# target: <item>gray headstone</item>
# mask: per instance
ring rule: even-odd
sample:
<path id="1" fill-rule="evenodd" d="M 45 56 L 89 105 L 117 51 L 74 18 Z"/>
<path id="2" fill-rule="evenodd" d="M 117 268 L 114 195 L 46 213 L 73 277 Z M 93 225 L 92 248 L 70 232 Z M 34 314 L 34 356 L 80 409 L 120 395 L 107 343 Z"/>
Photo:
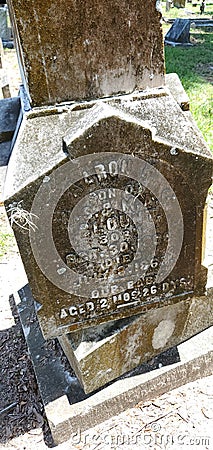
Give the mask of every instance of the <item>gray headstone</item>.
<path id="1" fill-rule="evenodd" d="M 113 0 L 86 0 L 79 2 L 63 0 L 38 0 L 34 2 L 23 0 L 9 0 L 12 21 L 14 25 L 14 32 L 17 36 L 16 41 L 23 47 L 19 49 L 20 58 L 33 106 L 40 106 L 70 100 L 78 100 L 107 97 L 111 95 L 131 92 L 149 87 L 157 87 L 164 85 L 164 61 L 162 41 L 161 15 L 159 11 L 158 2 L 152 0 L 128 2 L 120 0 L 115 4 Z"/>
<path id="2" fill-rule="evenodd" d="M 185 8 L 186 0 L 174 0 L 173 4 L 174 4 L 175 7 L 180 8 Z"/>
<path id="3" fill-rule="evenodd" d="M 186 19 L 176 19 L 167 33 L 165 37 L 165 41 L 181 43 L 189 43 L 190 41 L 190 20 Z"/>
<path id="4" fill-rule="evenodd" d="M 0 143 L 0 167 L 5 166 L 7 166 L 9 158 L 11 151 L 11 141 L 6 141 L 8 142 L 4 142 Z"/>
<path id="5" fill-rule="evenodd" d="M 0 143 L 12 140 L 13 135 L 16 128 L 18 118 L 20 110 L 20 98 L 18 97 L 14 97 L 12 98 L 4 99 L 0 100 Z"/>
<path id="6" fill-rule="evenodd" d="M 0 6 L 0 38 L 7 40 L 9 35 L 7 21 L 7 8 L 3 7 Z"/>

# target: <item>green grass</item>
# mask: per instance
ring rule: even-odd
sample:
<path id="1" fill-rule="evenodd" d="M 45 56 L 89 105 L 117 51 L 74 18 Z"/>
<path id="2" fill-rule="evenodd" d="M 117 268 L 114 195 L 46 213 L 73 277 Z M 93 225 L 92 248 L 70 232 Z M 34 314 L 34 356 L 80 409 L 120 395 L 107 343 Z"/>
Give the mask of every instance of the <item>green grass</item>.
<path id="1" fill-rule="evenodd" d="M 1 232 L 0 235 L 0 259 L 2 259 L 8 252 L 13 246 L 14 244 L 14 238 L 12 234 L 8 233 Z"/>
<path id="2" fill-rule="evenodd" d="M 213 32 L 202 28 L 203 29 L 191 29 L 191 41 L 194 45 L 191 47 L 175 47 L 165 46 L 166 73 L 170 73 L 174 72 L 178 74 L 183 85 L 190 99 L 190 105 L 193 116 L 204 137 L 213 152 L 213 65 L 213 54 L 212 50 L 213 38 Z M 163 25 L 164 33 L 169 29 L 168 25 Z"/>

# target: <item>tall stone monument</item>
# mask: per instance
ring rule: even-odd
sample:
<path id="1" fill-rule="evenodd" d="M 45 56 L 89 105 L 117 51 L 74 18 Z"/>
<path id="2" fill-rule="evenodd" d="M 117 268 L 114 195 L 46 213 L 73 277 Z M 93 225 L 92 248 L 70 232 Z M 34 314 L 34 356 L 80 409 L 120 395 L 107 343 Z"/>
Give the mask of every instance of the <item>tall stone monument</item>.
<path id="1" fill-rule="evenodd" d="M 211 154 L 203 138 L 191 118 L 182 111 L 175 95 L 165 84 L 162 33 L 157 2 L 153 0 L 128 2 L 123 0 L 102 2 L 57 0 L 37 1 L 10 0 L 9 4 L 14 26 L 24 82 L 33 108 L 25 116 L 9 165 L 5 189 L 5 206 L 14 231 L 36 304 L 38 318 L 45 338 L 58 337 L 62 346 L 86 393 L 91 392 L 163 351 L 179 343 L 211 325 L 212 319 L 209 313 L 211 300 L 206 291 L 207 270 L 202 265 L 203 213 L 208 189 L 211 183 L 212 165 Z"/>
<path id="2" fill-rule="evenodd" d="M 93 99 L 103 97 L 108 97 L 114 94 L 131 92 L 149 87 L 156 87 L 163 84 L 163 59 L 162 32 L 159 23 L 159 13 L 156 9 L 156 1 L 150 0 L 143 2 L 135 0 L 133 4 L 129 4 L 124 0 L 94 1 L 88 0 L 77 2 L 70 0 L 52 0 L 31 2 L 31 0 L 9 0 L 8 2 L 16 31 L 16 37 L 25 84 L 30 96 L 33 106 L 50 105 L 66 101 Z"/>

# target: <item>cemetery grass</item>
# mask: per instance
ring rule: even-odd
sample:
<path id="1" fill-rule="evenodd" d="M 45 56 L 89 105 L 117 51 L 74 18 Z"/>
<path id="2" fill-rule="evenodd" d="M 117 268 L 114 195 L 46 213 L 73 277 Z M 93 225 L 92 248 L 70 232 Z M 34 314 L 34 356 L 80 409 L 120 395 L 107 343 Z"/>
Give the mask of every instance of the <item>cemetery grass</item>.
<path id="1" fill-rule="evenodd" d="M 14 242 L 13 235 L 8 226 L 6 226 L 5 221 L 5 219 L 2 208 L 0 208 L 0 231 L 1 229 L 0 236 L 0 263 L 2 259 L 2 258 L 6 257 L 8 252 L 13 250 Z"/>
<path id="2" fill-rule="evenodd" d="M 9 247 L 13 245 L 12 237 L 10 233 L 5 233 L 1 231 L 0 238 L 0 260 L 7 252 Z"/>
<path id="3" fill-rule="evenodd" d="M 211 19 L 213 15 L 213 1 L 206 1 L 205 12 L 201 16 L 200 11 L 200 1 L 197 1 L 197 5 L 196 6 L 192 6 L 192 4 L 188 3 L 185 8 L 181 8 L 173 7 L 168 11 L 166 11 L 166 0 L 162 2 L 162 7 L 163 17 L 167 19 L 172 18 L 195 18 L 200 18 L 205 19 L 203 18 Z"/>
<path id="4" fill-rule="evenodd" d="M 193 46 L 187 47 L 177 47 L 165 46 L 166 73 L 177 73 L 190 99 L 190 110 L 196 122 L 211 150 L 213 152 L 213 82 L 213 57 L 212 52 L 213 32 L 205 30 L 195 29 L 190 33 L 190 39 Z M 164 26 L 164 32 L 167 32 L 169 26 Z"/>

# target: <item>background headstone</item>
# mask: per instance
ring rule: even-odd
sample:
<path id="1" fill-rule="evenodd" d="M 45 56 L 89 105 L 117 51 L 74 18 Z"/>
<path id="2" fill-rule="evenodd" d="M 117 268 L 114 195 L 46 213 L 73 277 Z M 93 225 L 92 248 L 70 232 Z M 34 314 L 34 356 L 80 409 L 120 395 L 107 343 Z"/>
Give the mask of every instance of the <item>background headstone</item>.
<path id="1" fill-rule="evenodd" d="M 173 5 L 173 0 L 166 0 L 166 11 L 168 12 Z"/>
<path id="2" fill-rule="evenodd" d="M 147 0 L 143 2 L 139 0 L 129 4 L 124 0 L 109 1 L 100 0 L 96 2 L 89 0 L 77 3 L 72 1 L 62 0 L 38 0 L 34 3 L 30 0 L 9 0 L 8 2 L 19 54 L 23 77 L 33 105 L 46 105 L 69 100 L 99 98 L 121 93 L 126 93 L 151 87 L 164 85 L 164 62 L 162 40 L 162 33 L 160 21 L 161 15 L 157 9 L 155 0 Z"/>
<path id="3" fill-rule="evenodd" d="M 53 337 L 81 328 L 97 325 L 104 322 L 134 315 L 205 293 L 206 271 L 201 265 L 202 215 L 208 188 L 211 182 L 212 161 L 209 151 L 197 130 L 185 116 L 176 102 L 166 91 L 159 89 L 153 93 L 120 97 L 82 109 L 82 105 L 32 111 L 21 130 L 18 142 L 10 161 L 5 191 L 7 211 L 14 229 L 34 297 L 39 305 L 38 314 L 45 337 Z M 157 275 L 166 255 L 168 268 L 174 260 L 174 252 L 168 244 L 168 233 L 174 245 L 183 245 L 175 266 L 162 282 L 157 283 Z M 181 216 L 171 213 L 172 224 L 167 222 L 164 210 L 172 206 L 169 185 L 173 190 L 179 203 L 184 224 L 183 244 L 178 233 L 181 225 Z M 154 176 L 150 173 L 148 185 L 144 184 L 143 167 L 145 161 L 156 171 Z M 109 195 L 113 204 L 112 210 L 100 207 L 105 199 L 104 195 Z M 155 230 L 157 234 L 156 252 L 147 264 L 146 257 L 148 250 L 148 260 L 154 250 Z M 146 225 L 143 240 L 138 234 L 142 229 L 137 220 Z M 123 214 L 119 211 L 120 199 L 125 202 Z M 116 167 L 124 168 L 124 173 L 116 174 Z M 164 191 L 158 195 L 150 195 L 160 188 Z M 164 183 L 158 179 L 159 174 L 165 178 Z M 132 167 L 131 176 L 125 168 Z M 65 153 L 61 151 L 63 137 Z M 141 275 L 147 269 L 144 281 Z M 116 240 L 110 247 L 110 239 Z M 146 211 L 142 221 L 143 207 Z M 110 259 L 113 265 L 106 263 Z"/>
<path id="4" fill-rule="evenodd" d="M 159 3 L 153 0 L 135 1 L 133 6 L 122 0 L 118 2 L 92 2 L 88 0 L 77 5 L 71 1 L 49 1 L 9 0 L 10 8 L 24 81 L 34 106 L 39 106 L 26 114 L 9 164 L 5 190 L 5 203 L 10 222 L 13 227 L 35 301 L 37 314 L 45 338 L 58 337 L 86 391 L 90 392 L 165 349 L 180 342 L 208 326 L 211 319 L 205 320 L 210 301 L 205 302 L 207 271 L 202 265 L 202 245 L 203 213 L 207 192 L 211 183 L 212 161 L 211 155 L 198 130 L 186 116 L 169 91 L 164 88 L 164 66 L 160 20 Z M 179 22 L 173 32 L 173 38 L 180 40 L 186 38 L 188 28 Z M 79 335 L 82 345 L 75 346 L 74 331 Z M 95 336 L 103 329 L 103 334 L 96 339 L 89 328 L 95 327 Z M 179 89 L 176 90 L 179 103 L 184 106 Z M 114 366 L 111 368 L 111 353 L 114 353 Z"/>
<path id="5" fill-rule="evenodd" d="M 175 20 L 168 32 L 166 34 L 165 38 L 165 42 L 169 42 L 180 43 L 185 44 L 190 42 L 190 20 L 186 19 L 175 19 Z"/>
<path id="6" fill-rule="evenodd" d="M 12 32 L 9 18 L 8 9 L 7 4 L 0 6 L 0 37 L 3 41 L 4 42 L 4 46 L 6 46 L 9 48 L 13 48 L 12 36 Z"/>
<path id="7" fill-rule="evenodd" d="M 175 7 L 181 8 L 185 8 L 186 4 L 186 0 L 174 0 L 174 2 L 173 2 Z"/>

